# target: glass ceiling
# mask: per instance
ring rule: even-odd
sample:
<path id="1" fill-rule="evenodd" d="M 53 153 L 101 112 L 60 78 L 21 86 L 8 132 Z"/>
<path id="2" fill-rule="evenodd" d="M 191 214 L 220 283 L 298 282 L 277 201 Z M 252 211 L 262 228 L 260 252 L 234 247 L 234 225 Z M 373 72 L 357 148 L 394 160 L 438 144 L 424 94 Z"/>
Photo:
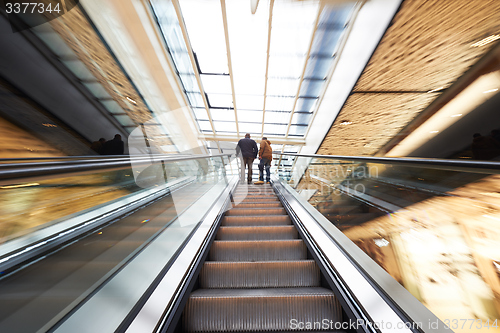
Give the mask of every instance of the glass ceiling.
<path id="1" fill-rule="evenodd" d="M 353 12 L 355 1 L 335 5 L 331 4 L 321 5 L 319 0 L 299 1 L 275 0 L 271 8 L 269 0 L 260 0 L 256 14 L 252 14 L 248 1 L 236 0 L 150 0 L 155 14 L 201 133 L 209 135 L 215 139 L 241 138 L 248 132 L 256 139 L 266 135 L 269 139 L 285 143 L 290 139 L 304 139 L 326 85 L 327 78 L 330 74 L 339 43 Z M 298 146 L 282 144 L 274 148 L 279 151 L 300 152 Z"/>

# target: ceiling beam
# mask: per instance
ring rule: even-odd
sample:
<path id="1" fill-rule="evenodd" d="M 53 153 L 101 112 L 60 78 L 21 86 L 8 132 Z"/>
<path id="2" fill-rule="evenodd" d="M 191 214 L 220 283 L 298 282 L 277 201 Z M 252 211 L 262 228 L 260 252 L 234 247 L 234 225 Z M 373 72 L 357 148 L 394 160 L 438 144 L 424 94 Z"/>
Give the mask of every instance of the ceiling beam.
<path id="1" fill-rule="evenodd" d="M 266 66 L 265 77 L 264 98 L 263 104 L 262 125 L 261 136 L 265 135 L 264 134 L 264 124 L 266 107 L 267 89 L 268 80 L 269 64 L 270 52 L 271 40 L 272 20 L 273 16 L 274 0 L 270 0 L 269 10 L 268 31 L 268 40 L 267 47 Z"/>
<path id="2" fill-rule="evenodd" d="M 240 137 L 238 119 L 237 112 L 237 108 L 235 94 L 234 82 L 232 66 L 230 46 L 228 28 L 226 8 L 225 0 L 220 0 L 221 6 L 222 15 L 224 30 L 225 39 L 226 47 L 227 60 L 231 86 L 232 95 L 234 112 L 235 116 L 236 132 L 238 137 Z"/>
<path id="3" fill-rule="evenodd" d="M 198 85 L 208 117 L 212 130 L 215 136 L 215 129 L 205 93 L 201 79 L 200 74 L 197 69 L 196 61 L 194 55 L 189 38 L 184 20 L 182 14 L 181 8 L 178 0 L 172 0 L 172 4 L 173 4 L 182 33 L 184 41 L 186 45 L 191 63 Z M 219 150 L 220 153 L 220 147 Z"/>
<path id="4" fill-rule="evenodd" d="M 289 138 L 285 139 L 284 137 L 277 137 L 267 136 L 268 140 L 274 144 L 289 145 L 298 145 L 300 146 L 305 145 L 305 139 L 295 139 Z M 238 142 L 239 140 L 238 136 L 234 135 L 220 135 L 202 134 L 199 138 L 204 140 L 211 141 L 221 141 Z"/>

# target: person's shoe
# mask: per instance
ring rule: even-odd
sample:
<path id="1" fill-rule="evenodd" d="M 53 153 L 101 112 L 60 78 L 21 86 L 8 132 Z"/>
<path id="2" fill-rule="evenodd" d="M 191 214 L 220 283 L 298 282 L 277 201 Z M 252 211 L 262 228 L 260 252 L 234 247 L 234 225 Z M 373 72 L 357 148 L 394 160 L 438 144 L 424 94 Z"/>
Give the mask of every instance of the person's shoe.
<path id="1" fill-rule="evenodd" d="M 252 181 L 247 181 L 247 184 L 252 184 Z"/>
<path id="2" fill-rule="evenodd" d="M 257 181 L 253 184 L 257 185 L 264 184 L 264 181 L 258 180 L 260 181 Z"/>
<path id="3" fill-rule="evenodd" d="M 266 184 L 271 184 L 270 181 L 267 181 Z"/>

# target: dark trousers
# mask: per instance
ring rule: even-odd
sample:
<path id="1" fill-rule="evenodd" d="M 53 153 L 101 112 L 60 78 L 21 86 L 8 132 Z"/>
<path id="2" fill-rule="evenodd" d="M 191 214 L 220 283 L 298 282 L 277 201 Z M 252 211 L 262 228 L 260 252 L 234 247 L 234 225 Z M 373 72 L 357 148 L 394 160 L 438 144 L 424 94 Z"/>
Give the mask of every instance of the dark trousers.
<path id="1" fill-rule="evenodd" d="M 266 182 L 270 182 L 270 160 L 265 158 L 262 158 L 258 166 L 259 168 L 259 180 L 262 181 L 264 180 L 264 168 L 266 172 Z"/>
<path id="2" fill-rule="evenodd" d="M 253 157 L 243 157 L 244 168 L 245 170 L 248 166 L 248 173 L 247 180 L 250 181 L 252 180 L 252 166 L 254 159 Z"/>

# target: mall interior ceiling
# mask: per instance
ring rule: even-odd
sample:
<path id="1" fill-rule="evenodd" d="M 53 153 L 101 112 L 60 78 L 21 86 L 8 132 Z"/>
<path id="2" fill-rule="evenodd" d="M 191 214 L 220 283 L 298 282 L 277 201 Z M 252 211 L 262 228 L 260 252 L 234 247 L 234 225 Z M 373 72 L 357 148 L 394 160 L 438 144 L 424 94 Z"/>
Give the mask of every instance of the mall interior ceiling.
<path id="1" fill-rule="evenodd" d="M 68 12 L 48 22 L 15 32 L 11 29 L 31 23 L 26 17 L 9 15 L 3 10 L 1 18 L 1 116 L 4 136 L 1 156 L 86 155 L 91 142 L 101 137 L 111 138 L 118 133 L 133 140 L 133 132 L 146 136 L 149 151 L 164 153 L 231 152 L 236 142 L 248 132 L 255 138 L 269 137 L 276 151 L 333 155 L 471 158 L 470 147 L 473 133 L 487 134 L 500 126 L 498 111 L 500 79 L 500 7 L 495 0 L 402 0 L 261 1 L 253 14 L 247 2 L 236 1 L 162 0 L 141 1 L 127 0 L 81 0 Z M 10 139 L 13 132 L 25 139 L 23 144 Z"/>

